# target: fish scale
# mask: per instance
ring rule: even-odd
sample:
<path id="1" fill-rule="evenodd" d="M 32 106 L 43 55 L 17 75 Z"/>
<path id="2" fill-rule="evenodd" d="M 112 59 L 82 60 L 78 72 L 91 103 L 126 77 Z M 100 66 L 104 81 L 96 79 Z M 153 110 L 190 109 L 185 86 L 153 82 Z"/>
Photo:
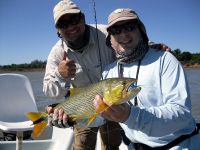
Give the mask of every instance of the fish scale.
<path id="1" fill-rule="evenodd" d="M 86 92 L 81 93 L 78 95 L 76 95 L 69 100 L 64 103 L 57 106 L 55 107 L 58 108 L 63 108 L 66 114 L 71 114 L 79 116 L 79 117 L 84 119 L 86 117 L 93 115 L 95 112 L 93 107 L 93 103 L 92 102 L 95 96 L 95 95 L 104 93 L 103 92 L 103 84 L 99 84 L 98 86 L 96 85 L 92 86 L 85 91 Z M 95 90 L 92 90 L 93 89 Z M 89 112 L 91 113 L 88 113 Z M 83 117 L 80 117 L 81 116 Z"/>

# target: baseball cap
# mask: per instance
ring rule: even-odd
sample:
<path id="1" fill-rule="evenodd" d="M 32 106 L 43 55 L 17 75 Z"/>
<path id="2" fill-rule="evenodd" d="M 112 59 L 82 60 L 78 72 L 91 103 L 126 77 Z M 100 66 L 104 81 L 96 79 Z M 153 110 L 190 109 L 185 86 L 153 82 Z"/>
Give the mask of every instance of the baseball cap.
<path id="1" fill-rule="evenodd" d="M 139 18 L 138 14 L 133 10 L 129 8 L 119 8 L 117 9 L 112 12 L 111 13 L 108 18 L 107 32 L 108 30 L 108 29 L 118 22 L 122 21 L 131 20 L 137 20 L 138 24 L 138 27 L 142 35 L 142 38 L 143 36 L 145 42 L 148 43 L 148 38 L 145 27 L 143 23 Z M 111 47 L 110 38 L 110 34 L 107 34 L 106 38 L 106 42 L 107 46 Z"/>
<path id="2" fill-rule="evenodd" d="M 58 21 L 63 15 L 68 14 L 76 14 L 81 12 L 81 11 L 77 5 L 70 0 L 62 0 L 54 7 L 53 11 L 55 24 L 57 24 Z"/>
<path id="3" fill-rule="evenodd" d="M 139 19 L 137 14 L 132 9 L 126 8 L 119 8 L 115 10 L 109 15 L 108 20 L 108 24 L 107 28 L 111 27 L 111 26 L 120 21 L 128 20 L 132 20 L 137 19 L 135 20 Z"/>

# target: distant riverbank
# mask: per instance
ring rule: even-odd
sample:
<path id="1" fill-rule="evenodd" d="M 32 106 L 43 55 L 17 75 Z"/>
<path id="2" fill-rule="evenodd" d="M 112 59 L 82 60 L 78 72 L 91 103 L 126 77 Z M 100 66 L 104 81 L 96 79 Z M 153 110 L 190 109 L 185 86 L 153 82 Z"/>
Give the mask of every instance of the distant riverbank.
<path id="1" fill-rule="evenodd" d="M 27 68 L 22 68 L 24 69 L 20 68 L 15 68 L 17 69 L 0 69 L 0 73 L 13 72 L 30 72 L 41 71 L 45 71 L 45 68 L 29 68 L 31 69 Z M 190 65 L 186 65 L 188 64 L 182 66 L 187 69 L 193 68 L 191 69 L 200 69 L 200 64 Z"/>
<path id="2" fill-rule="evenodd" d="M 0 69 L 0 73 L 13 72 L 32 72 L 45 71 L 45 68 L 33 68 L 29 69 L 27 68 L 25 69 Z"/>
<path id="3" fill-rule="evenodd" d="M 193 69 L 197 68 L 200 69 L 200 64 L 188 65 L 187 64 L 182 66 L 185 68 L 195 68 Z"/>

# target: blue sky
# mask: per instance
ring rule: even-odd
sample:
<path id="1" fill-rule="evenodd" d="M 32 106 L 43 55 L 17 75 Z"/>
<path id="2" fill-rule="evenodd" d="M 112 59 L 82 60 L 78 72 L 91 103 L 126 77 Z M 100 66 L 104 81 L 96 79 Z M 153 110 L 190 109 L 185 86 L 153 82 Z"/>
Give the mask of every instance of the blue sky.
<path id="1" fill-rule="evenodd" d="M 46 60 L 51 49 L 58 39 L 54 25 L 53 15 L 52 11 L 54 6 L 59 0 L 0 0 L 0 65 L 18 64 L 25 63 L 29 63 L 34 60 Z M 179 48 L 183 51 L 189 51 L 192 53 L 200 52 L 200 0 L 96 0 L 97 19 L 98 23 L 107 24 L 107 17 L 111 11 L 117 8 L 126 8 L 128 7 L 134 9 L 139 14 L 140 18 L 145 24 L 150 41 L 165 43 L 173 49 Z M 94 16 L 92 0 L 73 0 L 81 9 L 86 14 L 86 23 L 94 23 Z"/>

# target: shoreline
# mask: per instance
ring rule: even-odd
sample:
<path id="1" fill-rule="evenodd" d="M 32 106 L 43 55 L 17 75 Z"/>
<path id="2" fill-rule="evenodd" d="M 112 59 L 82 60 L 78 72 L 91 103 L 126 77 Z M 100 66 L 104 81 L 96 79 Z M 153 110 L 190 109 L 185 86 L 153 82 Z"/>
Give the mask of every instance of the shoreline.
<path id="1" fill-rule="evenodd" d="M 4 73 L 15 72 L 34 72 L 45 71 L 45 68 L 35 68 L 33 69 L 15 69 L 17 70 L 9 69 L 0 69 L 0 73 Z"/>
<path id="2" fill-rule="evenodd" d="M 0 73 L 4 73 L 15 72 L 32 72 L 45 71 L 45 68 L 36 68 L 32 69 L 34 68 L 30 69 L 22 69 L 21 68 L 17 69 L 13 70 L 15 69 L 0 69 Z M 200 69 L 200 64 L 190 65 L 185 64 L 187 65 L 182 65 L 184 69 Z"/>
<path id="3" fill-rule="evenodd" d="M 200 64 L 189 65 L 187 64 L 184 65 L 182 64 L 183 67 L 187 69 L 189 68 L 196 69 L 200 69 Z"/>

